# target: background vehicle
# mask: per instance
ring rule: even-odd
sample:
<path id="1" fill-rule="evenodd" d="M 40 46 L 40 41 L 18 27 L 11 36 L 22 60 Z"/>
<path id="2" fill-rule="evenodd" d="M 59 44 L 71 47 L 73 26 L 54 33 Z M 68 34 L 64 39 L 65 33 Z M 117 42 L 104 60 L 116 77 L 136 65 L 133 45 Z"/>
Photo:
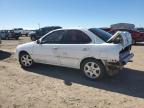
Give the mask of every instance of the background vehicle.
<path id="1" fill-rule="evenodd" d="M 63 28 L 59 26 L 51 26 L 49 27 L 44 27 L 37 30 L 35 30 L 35 31 L 30 33 L 29 36 L 30 37 L 32 41 L 34 41 L 40 38 L 49 32 L 53 30 Z"/>
<path id="2" fill-rule="evenodd" d="M 93 79 L 100 79 L 104 77 L 107 74 L 111 76 L 119 72 L 119 70 L 123 68 L 124 64 L 125 66 L 133 56 L 130 51 L 131 51 L 131 46 L 132 40 L 129 32 L 118 32 L 114 35 L 113 36 L 107 32 L 104 31 L 99 29 L 93 28 L 90 29 L 61 29 L 50 32 L 43 37 L 36 41 L 20 45 L 16 48 L 16 56 L 20 63 L 23 68 L 28 68 L 32 66 L 34 62 L 36 63 L 40 63 L 56 65 L 74 68 L 79 69 L 81 69 L 88 78 Z"/>
<path id="3" fill-rule="evenodd" d="M 10 39 L 14 39 L 18 40 L 20 36 L 19 34 L 14 32 L 14 30 L 1 30 L 0 34 L 1 38 L 6 40 Z"/>
<path id="4" fill-rule="evenodd" d="M 11 39 L 9 38 L 13 39 L 11 38 L 18 40 L 20 36 L 20 33 L 18 33 L 13 30 L 9 30 L 8 33 L 8 38 Z"/>
<path id="5" fill-rule="evenodd" d="M 21 33 L 23 32 L 23 28 L 14 28 L 13 30 L 15 35 L 19 36 L 19 38 L 22 34 Z"/>
<path id="6" fill-rule="evenodd" d="M 28 34 L 32 31 L 30 30 L 24 30 L 22 31 L 21 32 L 21 36 L 28 36 Z"/>
<path id="7" fill-rule="evenodd" d="M 135 44 L 137 43 L 135 42 L 144 42 L 144 32 L 140 32 L 134 29 L 133 30 L 127 29 L 113 29 L 109 28 L 111 29 L 100 28 L 112 34 L 114 34 L 118 31 L 126 31 L 130 33 L 131 33 L 132 39 L 132 43 Z"/>
<path id="8" fill-rule="evenodd" d="M 143 28 L 135 28 L 135 25 L 134 24 L 124 23 L 117 23 L 119 24 L 114 24 L 109 27 L 111 28 L 100 28 L 112 34 L 114 34 L 118 31 L 126 31 L 130 33 L 131 33 L 132 38 L 133 42 L 133 44 L 136 44 L 136 42 L 144 42 L 144 32 L 141 31 L 144 30 Z"/>
<path id="9" fill-rule="evenodd" d="M 0 37 L 0 45 L 2 43 L 1 38 L 1 34 Z"/>
<path id="10" fill-rule="evenodd" d="M 126 31 L 130 33 L 131 33 L 132 39 L 132 43 L 135 44 L 137 43 L 135 42 L 144 42 L 144 33 L 139 32 L 135 30 L 131 30 L 123 29 L 120 29 L 116 30 L 112 30 L 109 32 L 113 34 L 116 33 L 118 31 Z"/>
<path id="11" fill-rule="evenodd" d="M 143 33 L 144 33 L 144 28 L 136 28 L 137 31 Z"/>
<path id="12" fill-rule="evenodd" d="M 113 24 L 109 27 L 112 29 L 126 29 L 131 30 L 135 29 L 135 25 L 134 24 L 126 23 L 116 23 L 118 24 Z"/>
<path id="13" fill-rule="evenodd" d="M 8 30 L 1 30 L 0 33 L 1 39 L 10 39 L 8 37 L 9 35 Z"/>

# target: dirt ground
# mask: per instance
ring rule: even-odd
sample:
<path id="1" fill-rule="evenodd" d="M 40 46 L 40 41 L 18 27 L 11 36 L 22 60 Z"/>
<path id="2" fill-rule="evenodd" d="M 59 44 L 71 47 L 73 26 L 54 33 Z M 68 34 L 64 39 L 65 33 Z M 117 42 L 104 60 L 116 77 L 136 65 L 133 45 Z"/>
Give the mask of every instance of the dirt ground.
<path id="1" fill-rule="evenodd" d="M 135 55 L 133 61 L 129 63 L 121 73 L 116 76 L 112 78 L 107 78 L 100 81 L 91 81 L 85 78 L 79 70 L 53 66 L 47 65 L 37 64 L 34 68 L 27 70 L 23 70 L 20 66 L 14 55 L 15 49 L 18 44 L 26 43 L 26 42 L 30 41 L 28 37 L 21 37 L 19 41 L 13 40 L 9 40 L 3 41 L 2 45 L 0 45 L 0 108 L 144 108 L 144 44 L 140 44 L 133 46 L 132 50 Z"/>

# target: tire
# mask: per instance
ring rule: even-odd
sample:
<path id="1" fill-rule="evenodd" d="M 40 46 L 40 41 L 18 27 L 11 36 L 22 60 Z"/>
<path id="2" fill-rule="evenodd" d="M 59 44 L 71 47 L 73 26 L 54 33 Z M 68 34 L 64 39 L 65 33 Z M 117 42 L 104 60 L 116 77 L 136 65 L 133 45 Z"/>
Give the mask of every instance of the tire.
<path id="1" fill-rule="evenodd" d="M 106 71 L 105 67 L 101 61 L 99 60 L 90 59 L 86 60 L 82 63 L 81 68 L 81 69 L 86 77 L 92 80 L 99 80 L 105 77 L 106 75 Z"/>
<path id="2" fill-rule="evenodd" d="M 28 34 L 25 34 L 26 37 L 28 37 Z"/>
<path id="3" fill-rule="evenodd" d="M 5 39 L 3 40 L 9 40 L 9 37 L 7 36 L 3 38 Z"/>
<path id="4" fill-rule="evenodd" d="M 9 40 L 9 37 L 7 35 L 6 40 Z"/>
<path id="5" fill-rule="evenodd" d="M 32 67 L 34 63 L 32 58 L 31 57 L 28 53 L 24 52 L 25 53 L 21 53 L 19 57 L 19 61 L 20 65 L 24 68 L 28 68 Z"/>
<path id="6" fill-rule="evenodd" d="M 15 37 L 16 40 L 20 39 L 18 38 L 20 37 Z"/>

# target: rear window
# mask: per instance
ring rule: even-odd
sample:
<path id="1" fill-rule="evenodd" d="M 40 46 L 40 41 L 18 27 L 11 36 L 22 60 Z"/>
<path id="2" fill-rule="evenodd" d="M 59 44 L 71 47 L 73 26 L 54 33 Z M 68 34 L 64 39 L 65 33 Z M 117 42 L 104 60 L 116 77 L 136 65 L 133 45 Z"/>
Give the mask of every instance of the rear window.
<path id="1" fill-rule="evenodd" d="M 88 30 L 90 31 L 100 38 L 101 39 L 106 42 L 113 36 L 109 33 L 107 32 L 106 32 L 103 30 L 95 28 L 92 28 Z"/>

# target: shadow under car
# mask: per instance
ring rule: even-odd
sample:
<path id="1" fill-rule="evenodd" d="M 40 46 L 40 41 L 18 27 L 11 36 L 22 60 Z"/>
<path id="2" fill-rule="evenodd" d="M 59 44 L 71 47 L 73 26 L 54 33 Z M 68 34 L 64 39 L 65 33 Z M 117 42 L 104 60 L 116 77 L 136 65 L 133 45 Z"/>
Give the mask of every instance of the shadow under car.
<path id="1" fill-rule="evenodd" d="M 3 60 L 9 58 L 12 54 L 9 52 L 4 51 L 0 50 L 0 60 Z"/>
<path id="2" fill-rule="evenodd" d="M 125 68 L 117 75 L 114 77 L 110 78 L 106 78 L 99 81 L 95 81 L 89 80 L 88 79 L 84 77 L 83 73 L 79 70 L 68 68 L 53 66 L 50 65 L 36 64 L 37 65 L 32 68 L 26 69 L 27 71 L 43 75 L 55 78 L 64 80 L 64 83 L 69 86 L 73 83 L 81 84 L 82 85 L 91 87 L 105 90 L 109 91 L 123 94 L 135 97 L 144 98 L 144 72 L 142 71 Z"/>

